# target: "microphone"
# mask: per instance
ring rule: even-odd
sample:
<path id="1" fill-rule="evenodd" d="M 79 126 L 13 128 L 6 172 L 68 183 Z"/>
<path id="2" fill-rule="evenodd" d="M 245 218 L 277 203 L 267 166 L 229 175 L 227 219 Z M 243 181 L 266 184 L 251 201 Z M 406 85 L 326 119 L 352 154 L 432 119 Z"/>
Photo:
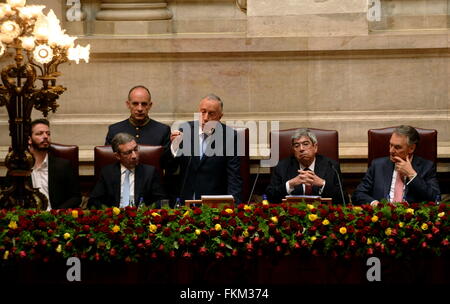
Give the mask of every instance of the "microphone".
<path id="1" fill-rule="evenodd" d="M 346 206 L 346 202 L 341 181 L 339 174 L 332 162 L 328 162 L 335 173 L 337 177 L 342 200 L 344 207 Z"/>
<path id="2" fill-rule="evenodd" d="M 255 180 L 253 184 L 251 192 L 249 197 L 247 201 L 247 204 L 251 202 L 250 201 L 252 197 L 257 181 L 259 176 L 259 168 L 258 166 L 257 176 L 256 174 Z"/>

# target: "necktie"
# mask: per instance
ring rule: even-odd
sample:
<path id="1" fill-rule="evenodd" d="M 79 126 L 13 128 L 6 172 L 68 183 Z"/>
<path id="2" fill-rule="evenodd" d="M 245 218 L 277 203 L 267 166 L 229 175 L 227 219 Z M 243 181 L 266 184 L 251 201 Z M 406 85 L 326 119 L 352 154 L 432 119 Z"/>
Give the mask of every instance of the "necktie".
<path id="1" fill-rule="evenodd" d="M 312 193 L 312 185 L 309 185 L 305 184 L 305 195 L 311 195 Z M 305 168 L 304 171 L 312 171 L 308 168 Z"/>
<path id="2" fill-rule="evenodd" d="M 402 202 L 403 200 L 403 194 L 404 186 L 403 175 L 399 172 L 397 172 L 397 176 L 395 184 L 394 193 L 394 198 L 393 202 Z"/>
<path id="3" fill-rule="evenodd" d="M 123 185 L 122 186 L 122 196 L 121 207 L 124 207 L 129 205 L 130 197 L 130 182 L 129 180 L 130 170 L 127 169 L 125 172 L 125 176 Z"/>
<path id="4" fill-rule="evenodd" d="M 207 142 L 206 141 L 207 137 L 208 137 L 206 133 L 202 133 L 201 135 L 202 139 L 200 155 L 200 159 L 202 159 L 206 150 L 207 146 Z"/>

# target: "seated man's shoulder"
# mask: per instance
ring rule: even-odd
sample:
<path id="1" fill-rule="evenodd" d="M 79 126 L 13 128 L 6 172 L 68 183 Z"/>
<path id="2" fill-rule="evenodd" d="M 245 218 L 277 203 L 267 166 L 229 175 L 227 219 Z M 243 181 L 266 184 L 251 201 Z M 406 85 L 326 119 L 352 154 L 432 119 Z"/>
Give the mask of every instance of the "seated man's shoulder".
<path id="1" fill-rule="evenodd" d="M 373 159 L 372 164 L 372 166 L 375 166 L 385 164 L 391 162 L 390 158 L 387 156 L 383 157 L 381 157 Z"/>

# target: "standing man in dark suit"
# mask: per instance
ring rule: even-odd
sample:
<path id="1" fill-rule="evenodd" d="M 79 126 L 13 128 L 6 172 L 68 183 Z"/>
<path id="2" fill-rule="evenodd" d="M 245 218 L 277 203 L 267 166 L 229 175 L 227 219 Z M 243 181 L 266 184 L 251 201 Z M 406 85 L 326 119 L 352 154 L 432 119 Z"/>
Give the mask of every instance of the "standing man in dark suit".
<path id="1" fill-rule="evenodd" d="M 111 141 L 113 151 L 118 162 L 103 167 L 101 171 L 100 178 L 90 195 L 89 202 L 89 206 L 93 206 L 97 208 L 104 206 L 113 207 L 139 206 L 143 204 L 149 205 L 154 202 L 158 203 L 161 199 L 165 198 L 165 193 L 159 182 L 160 179 L 159 174 L 154 166 L 139 164 L 139 149 L 134 137 L 126 133 L 117 133 Z"/>
<path id="2" fill-rule="evenodd" d="M 49 201 L 48 209 L 76 208 L 80 206 L 81 202 L 81 195 L 79 187 L 79 183 L 73 171 L 70 161 L 55 156 L 49 152 L 51 141 L 50 124 L 48 120 L 44 119 L 36 119 L 31 124 L 31 135 L 29 138 L 29 149 L 35 160 L 31 175 L 33 187 L 39 189 L 39 191 L 45 195 Z"/>
<path id="3" fill-rule="evenodd" d="M 148 89 L 145 86 L 139 85 L 130 89 L 127 99 L 125 103 L 130 111 L 130 116 L 129 118 L 109 126 L 105 141 L 105 145 L 111 145 L 113 137 L 117 134 L 122 132 L 130 134 L 135 137 L 137 144 L 160 146 L 164 146 L 164 152 L 161 159 L 163 168 L 165 168 L 170 158 L 170 151 L 169 147 L 170 141 L 170 127 L 164 124 L 154 120 L 149 117 L 148 114 L 152 106 L 151 95 Z"/>
<path id="4" fill-rule="evenodd" d="M 173 131 L 171 138 L 172 143 L 171 150 L 180 168 L 181 188 L 179 192 L 182 200 L 191 199 L 200 199 L 202 195 L 223 195 L 228 194 L 233 195 L 236 204 L 241 203 L 242 185 L 242 179 L 240 175 L 240 160 L 237 145 L 237 136 L 236 131 L 219 122 L 223 115 L 223 103 L 219 97 L 213 94 L 210 94 L 201 99 L 199 107 L 199 120 L 187 122 L 180 126 L 180 131 Z"/>
<path id="5" fill-rule="evenodd" d="M 436 168 L 433 162 L 424 159 L 414 154 L 415 150 L 420 138 L 416 129 L 410 126 L 402 125 L 394 130 L 390 140 L 389 157 L 383 157 L 374 160 L 363 179 L 353 194 L 352 201 L 360 204 L 369 203 L 376 206 L 381 199 L 386 199 L 390 202 L 400 202 L 405 201 L 410 203 L 415 202 L 434 201 L 439 199 L 440 191 L 436 175 Z"/>
<path id="6" fill-rule="evenodd" d="M 334 203 L 342 203 L 344 198 L 346 202 L 348 197 L 341 192 L 340 182 L 342 179 L 339 165 L 337 162 L 317 153 L 318 149 L 318 142 L 316 136 L 308 129 L 298 129 L 292 137 L 292 145 L 293 155 L 280 161 L 273 171 L 270 183 L 266 190 L 269 201 L 275 203 L 280 203 L 283 198 L 287 195 L 307 195 L 320 196 L 326 198 L 332 198 Z M 339 174 L 339 181 L 337 174 Z"/>

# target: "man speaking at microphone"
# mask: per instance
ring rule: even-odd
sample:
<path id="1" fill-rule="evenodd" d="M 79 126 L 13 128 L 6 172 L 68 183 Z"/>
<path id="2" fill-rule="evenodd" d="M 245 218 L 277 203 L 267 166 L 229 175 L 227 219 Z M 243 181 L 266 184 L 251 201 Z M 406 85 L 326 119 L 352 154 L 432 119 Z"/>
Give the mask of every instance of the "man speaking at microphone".
<path id="1" fill-rule="evenodd" d="M 298 129 L 292 137 L 292 147 L 293 155 L 280 161 L 273 171 L 270 183 L 266 190 L 267 197 L 271 203 L 280 203 L 283 198 L 287 195 L 305 195 L 320 196 L 324 198 L 332 198 L 333 203 L 342 204 L 344 199 L 347 203 L 347 196 L 341 188 L 342 182 L 339 164 L 337 162 L 317 153 L 318 149 L 318 142 L 316 136 L 308 129 Z"/>
<path id="2" fill-rule="evenodd" d="M 199 119 L 181 124 L 179 130 L 173 131 L 171 135 L 171 149 L 176 165 L 180 167 L 179 182 L 180 188 L 177 192 L 182 200 L 201 199 L 201 195 L 233 195 L 236 205 L 242 201 L 242 179 L 240 175 L 240 158 L 237 152 L 237 136 L 236 131 L 219 122 L 223 115 L 223 103 L 219 97 L 214 94 L 210 94 L 201 99 L 199 107 Z"/>

